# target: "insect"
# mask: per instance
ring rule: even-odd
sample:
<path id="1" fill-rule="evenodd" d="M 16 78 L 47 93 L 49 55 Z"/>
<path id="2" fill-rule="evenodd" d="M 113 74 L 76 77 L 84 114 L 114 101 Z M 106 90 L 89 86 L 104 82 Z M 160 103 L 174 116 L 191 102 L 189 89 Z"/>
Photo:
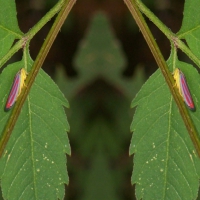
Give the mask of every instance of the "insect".
<path id="1" fill-rule="evenodd" d="M 10 94 L 9 94 L 5 108 L 5 112 L 6 111 L 10 110 L 15 103 L 18 97 L 19 96 L 24 85 L 25 80 L 27 76 L 27 73 L 25 69 L 23 68 L 21 68 L 17 73 L 15 76 L 12 87 L 11 88 Z"/>
<path id="2" fill-rule="evenodd" d="M 175 85 L 178 89 L 180 94 L 182 97 L 184 101 L 189 108 L 189 109 L 194 111 L 195 109 L 194 103 L 193 102 L 192 97 L 189 90 L 186 80 L 186 79 L 183 73 L 180 69 L 176 68 L 173 74 L 173 76 L 175 80 L 176 84 Z"/>

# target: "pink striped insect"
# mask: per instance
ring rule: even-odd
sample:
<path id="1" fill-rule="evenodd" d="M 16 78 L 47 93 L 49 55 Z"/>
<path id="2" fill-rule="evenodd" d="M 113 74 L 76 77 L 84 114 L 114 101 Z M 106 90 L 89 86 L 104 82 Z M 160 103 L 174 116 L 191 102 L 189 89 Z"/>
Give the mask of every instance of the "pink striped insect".
<path id="1" fill-rule="evenodd" d="M 18 96 L 19 96 L 24 85 L 25 80 L 27 76 L 27 73 L 25 69 L 23 68 L 21 68 L 17 73 L 15 76 L 11 90 L 9 95 L 7 101 L 5 108 L 5 112 L 6 111 L 10 110 L 17 100 Z"/>
<path id="2" fill-rule="evenodd" d="M 186 79 L 183 73 L 180 69 L 176 68 L 173 74 L 174 79 L 175 79 L 177 89 L 178 87 L 179 92 L 187 106 L 189 107 L 189 109 L 194 111 L 195 109 L 194 103 L 193 102 L 192 97 L 189 90 L 186 80 Z"/>

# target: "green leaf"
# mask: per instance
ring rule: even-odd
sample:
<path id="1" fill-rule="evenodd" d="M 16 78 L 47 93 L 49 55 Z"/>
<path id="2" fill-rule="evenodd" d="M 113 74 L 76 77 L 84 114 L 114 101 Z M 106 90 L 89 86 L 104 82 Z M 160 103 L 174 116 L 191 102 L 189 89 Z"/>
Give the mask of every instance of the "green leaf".
<path id="1" fill-rule="evenodd" d="M 70 147 L 66 131 L 69 131 L 69 127 L 62 104 L 63 105 L 68 108 L 68 103 L 58 88 L 48 75 L 41 69 L 24 104 L 21 112 L 5 150 L 3 156 L 0 161 L 0 168 L 2 192 L 5 199 L 53 199 L 64 199 L 64 183 L 68 183 L 68 177 L 66 169 L 66 153 L 70 154 Z M 2 100 L 1 109 L 0 131 L 2 131 L 12 111 L 7 112 L 3 112 L 12 81 L 18 70 L 23 67 L 30 69 L 33 62 L 29 56 L 25 56 L 22 61 L 9 65 L 2 73 L 0 79 L 0 89 L 1 87 L 0 99 Z"/>
<path id="2" fill-rule="evenodd" d="M 192 1 L 185 1 L 184 8 L 184 16 L 181 28 L 178 34 L 180 35 L 182 39 L 186 39 L 187 43 L 194 54 L 199 58 L 200 58 L 200 48 L 199 50 L 200 42 L 199 36 L 200 34 L 200 23 L 199 25 L 200 19 L 200 14 L 199 9 L 200 5 L 200 1 L 196 0 Z"/>
<path id="3" fill-rule="evenodd" d="M 116 82 L 121 73 L 125 61 L 121 50 L 117 40 L 112 39 L 115 37 L 111 31 L 108 21 L 106 17 L 103 13 L 96 14 L 91 23 L 89 31 L 84 39 L 83 43 L 80 45 L 79 50 L 76 56 L 76 64 L 80 73 L 84 78 L 88 80 L 92 80 L 98 78 L 102 78 L 112 82 Z"/>
<path id="4" fill-rule="evenodd" d="M 144 85 L 132 103 L 132 108 L 138 104 L 131 127 L 131 131 L 133 131 L 133 135 L 130 148 L 130 154 L 135 153 L 134 160 L 134 168 L 132 178 L 132 183 L 136 183 L 136 195 L 138 199 L 184 199 L 188 200 L 197 198 L 198 189 L 199 187 L 200 163 L 193 144 L 186 129 L 177 107 L 171 95 L 167 85 L 159 69 L 157 70 Z M 199 121 L 200 117 L 200 111 L 197 99 L 200 99 L 200 93 L 195 91 L 200 87 L 199 73 L 190 65 L 171 58 L 170 56 L 168 63 L 171 69 L 174 62 L 176 62 L 176 67 L 181 69 L 185 75 L 196 106 L 196 112 L 188 111 L 196 126 L 197 130 L 200 130 L 200 125 Z"/>
<path id="5" fill-rule="evenodd" d="M 113 33 L 107 17 L 102 13 L 97 13 L 92 20 L 85 37 L 77 52 L 77 58 L 75 61 L 77 67 L 78 77 L 66 77 L 63 68 L 57 68 L 56 82 L 58 82 L 59 87 L 63 89 L 70 102 L 70 127 L 71 125 L 70 139 L 75 147 L 74 154 L 81 158 L 81 166 L 72 166 L 70 171 L 74 174 L 73 179 L 82 189 L 84 196 L 80 199 L 107 199 L 105 200 L 122 198 L 120 195 L 116 196 L 116 192 L 121 193 L 119 188 L 123 188 L 126 183 L 130 186 L 130 179 L 127 175 L 130 171 L 131 163 L 127 156 L 127 143 L 130 139 L 129 126 L 131 120 L 130 109 L 130 101 L 142 85 L 145 78 L 142 69 L 138 69 L 136 74 L 131 78 L 121 76 L 123 68 L 126 64 L 121 50 Z M 131 192 L 122 195 L 128 196 Z M 99 44 L 102 47 L 99 50 Z M 112 159 L 112 167 L 110 162 Z"/>
<path id="6" fill-rule="evenodd" d="M 88 174 L 87 179 L 86 191 L 83 199 L 86 200 L 100 200 L 104 199 L 109 200 L 115 200 L 119 199 L 116 195 L 115 189 L 114 186 L 115 185 L 114 182 L 112 175 L 111 170 L 108 165 L 107 160 L 104 154 L 106 153 L 102 151 L 102 145 L 100 148 L 100 145 L 93 160 L 93 165 L 90 170 Z"/>
<path id="7" fill-rule="evenodd" d="M 0 58 L 1 58 L 5 55 L 12 45 L 15 39 L 21 38 L 22 34 L 18 26 L 18 24 L 16 16 L 17 15 L 16 10 L 15 1 L 11 0 L 5 0 L 7 1 L 1 0 L 0 1 L 0 41 L 1 45 L 0 52 Z"/>
<path id="8" fill-rule="evenodd" d="M 144 81 L 144 77 L 141 68 L 137 72 L 132 80 L 126 78 L 121 75 L 125 65 L 126 61 L 122 50 L 120 45 L 118 41 L 113 33 L 106 15 L 100 12 L 96 14 L 92 20 L 87 33 L 79 47 L 79 48 L 75 57 L 75 64 L 78 70 L 79 74 L 79 79 L 75 80 L 67 80 L 67 84 L 70 84 L 69 88 L 67 92 L 67 96 L 73 96 L 78 87 L 82 88 L 84 84 L 86 85 L 95 80 L 99 79 L 109 83 L 109 84 L 114 85 L 122 91 L 126 95 L 130 98 L 136 93 Z M 59 85 L 62 87 L 62 84 Z M 61 78 L 59 75 L 59 79 Z"/>

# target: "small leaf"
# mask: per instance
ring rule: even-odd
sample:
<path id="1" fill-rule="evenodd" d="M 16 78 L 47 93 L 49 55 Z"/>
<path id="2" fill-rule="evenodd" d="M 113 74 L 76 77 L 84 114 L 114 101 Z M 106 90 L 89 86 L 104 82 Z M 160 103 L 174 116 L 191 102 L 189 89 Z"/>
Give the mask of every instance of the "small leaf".
<path id="1" fill-rule="evenodd" d="M 100 200 L 104 199 L 109 200 L 115 200 L 120 199 L 116 196 L 116 192 L 114 186 L 115 186 L 114 181 L 112 175 L 113 175 L 111 169 L 109 168 L 105 153 L 102 149 L 102 143 L 99 147 L 97 143 L 98 149 L 95 149 L 95 154 L 96 154 L 93 160 L 92 159 L 92 164 L 93 164 L 87 176 L 87 181 L 85 194 L 83 199 L 92 200 Z"/>
<path id="2" fill-rule="evenodd" d="M 0 0 L 0 42 L 1 46 L 0 51 L 0 58 L 2 58 L 8 51 L 12 45 L 15 39 L 17 39 L 21 37 L 22 33 L 19 28 L 16 16 L 17 15 L 16 10 L 15 1 L 11 0 Z"/>
<path id="3" fill-rule="evenodd" d="M 94 18 L 91 23 L 90 28 L 84 40 L 81 45 L 77 54 L 76 63 L 80 72 L 82 76 L 87 77 L 87 79 L 94 79 L 98 77 L 106 79 L 113 82 L 116 82 L 116 77 L 118 78 L 120 76 L 122 68 L 123 68 L 124 58 L 118 42 L 114 37 L 114 36 L 110 29 L 108 21 L 106 17 L 103 13 L 98 13 Z"/>
<path id="4" fill-rule="evenodd" d="M 0 162 L 1 184 L 4 198 L 7 199 L 53 199 L 63 199 L 64 195 L 64 183 L 68 183 L 68 179 L 66 167 L 66 153 L 70 154 L 70 147 L 66 131 L 69 131 L 69 126 L 67 122 L 64 110 L 61 105 L 68 107 L 68 103 L 55 84 L 47 74 L 41 70 L 40 71 L 23 106 L 22 110 L 5 150 Z M 2 88 L 0 99 L 2 99 L 1 112 L 1 123 L 0 128 L 4 127 L 6 122 L 12 111 L 6 113 L 3 111 L 6 101 L 14 76 L 19 69 L 23 67 L 30 69 L 33 61 L 29 57 L 25 62 L 25 58 L 21 61 L 10 65 L 2 72 L 0 80 L 0 88 Z M 27 66 L 23 63 L 28 63 L 28 66 Z"/>
<path id="5" fill-rule="evenodd" d="M 102 79 L 112 85 L 114 85 L 122 92 L 129 97 L 132 98 L 133 96 L 144 81 L 144 79 L 141 68 L 137 72 L 137 74 L 135 74 L 134 81 L 126 78 L 121 75 L 125 65 L 126 65 L 126 61 L 121 47 L 118 41 L 113 33 L 107 17 L 105 14 L 100 12 L 96 14 L 91 22 L 87 33 L 85 37 L 80 45 L 76 55 L 75 64 L 77 67 L 80 75 L 78 80 L 68 80 L 66 84 L 70 84 L 69 91 L 67 94 L 68 97 L 76 91 L 78 87 L 83 87 L 83 85 L 87 85 L 92 81 L 99 79 Z"/>
<path id="6" fill-rule="evenodd" d="M 200 1 L 195 0 L 193 1 L 185 1 L 184 8 L 184 16 L 181 28 L 178 34 L 180 35 L 182 39 L 186 39 L 187 43 L 194 54 L 199 58 L 200 58 L 200 48 L 199 50 L 200 42 L 199 36 L 200 34 L 200 24 L 199 26 L 200 18 L 200 14 L 199 9 L 200 5 Z"/>
<path id="7" fill-rule="evenodd" d="M 200 163 L 193 144 L 186 129 L 177 107 L 173 99 L 162 75 L 159 69 L 157 70 L 144 85 L 132 103 L 132 108 L 138 104 L 131 127 L 131 131 L 133 131 L 133 135 L 130 148 L 130 154 L 135 153 L 134 160 L 134 168 L 132 178 L 132 183 L 136 183 L 136 195 L 138 199 L 191 199 L 195 199 L 197 196 L 199 185 Z M 200 99 L 200 94 L 197 90 L 200 86 L 199 76 L 196 70 L 187 64 L 176 60 L 176 67 L 181 69 L 185 75 L 194 100 L 197 112 L 188 111 L 192 118 L 198 130 L 200 130 L 200 125 L 199 121 L 200 117 L 200 110 L 197 99 Z M 168 62 L 171 69 L 174 62 L 171 56 Z"/>

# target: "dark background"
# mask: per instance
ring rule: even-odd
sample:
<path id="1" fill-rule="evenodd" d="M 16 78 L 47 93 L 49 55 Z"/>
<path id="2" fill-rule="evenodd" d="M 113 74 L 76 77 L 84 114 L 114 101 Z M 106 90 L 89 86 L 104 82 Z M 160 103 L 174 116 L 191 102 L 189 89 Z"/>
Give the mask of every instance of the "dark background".
<path id="1" fill-rule="evenodd" d="M 134 199 L 134 186 L 131 186 L 132 160 L 128 153 L 131 137 L 129 129 L 133 115 L 133 111 L 130 108 L 131 101 L 142 84 L 157 68 L 155 61 L 145 41 L 123 1 L 124 0 L 77 0 L 77 1 L 58 36 L 44 64 L 43 68 L 59 85 L 61 89 L 70 103 L 70 108 L 67 112 L 68 119 L 71 127 L 69 137 L 72 149 L 72 156 L 68 158 L 68 171 L 70 180 L 70 184 L 66 188 L 66 195 L 65 199 L 73 200 L 80 199 L 109 199 L 118 199 L 129 200 Z M 74 89 L 69 88 L 69 83 L 76 82 L 82 78 L 76 61 L 80 46 L 82 41 L 86 40 L 86 36 L 90 29 L 90 25 L 94 17 L 99 11 L 104 12 L 109 24 L 109 28 L 113 35 L 113 41 L 117 40 L 120 45 L 122 57 L 125 61 L 119 75 L 118 82 L 109 82 L 103 77 L 94 78 L 84 82 Z M 16 0 L 19 24 L 21 30 L 25 33 L 39 21 L 57 1 L 53 0 Z M 168 27 L 174 32 L 178 31 L 181 25 L 184 1 L 182 0 L 146 0 L 144 2 L 155 15 Z M 33 39 L 30 44 L 30 54 L 34 60 L 54 20 L 51 20 Z M 170 53 L 170 44 L 166 37 L 147 19 L 150 28 L 166 60 Z M 133 88 L 128 88 L 129 90 L 134 89 L 132 95 L 128 96 L 121 85 L 121 80 L 134 83 Z M 97 33 L 97 41 L 102 35 Z M 138 79 L 138 72 L 143 75 Z M 18 54 L 18 59 L 22 55 Z"/>

